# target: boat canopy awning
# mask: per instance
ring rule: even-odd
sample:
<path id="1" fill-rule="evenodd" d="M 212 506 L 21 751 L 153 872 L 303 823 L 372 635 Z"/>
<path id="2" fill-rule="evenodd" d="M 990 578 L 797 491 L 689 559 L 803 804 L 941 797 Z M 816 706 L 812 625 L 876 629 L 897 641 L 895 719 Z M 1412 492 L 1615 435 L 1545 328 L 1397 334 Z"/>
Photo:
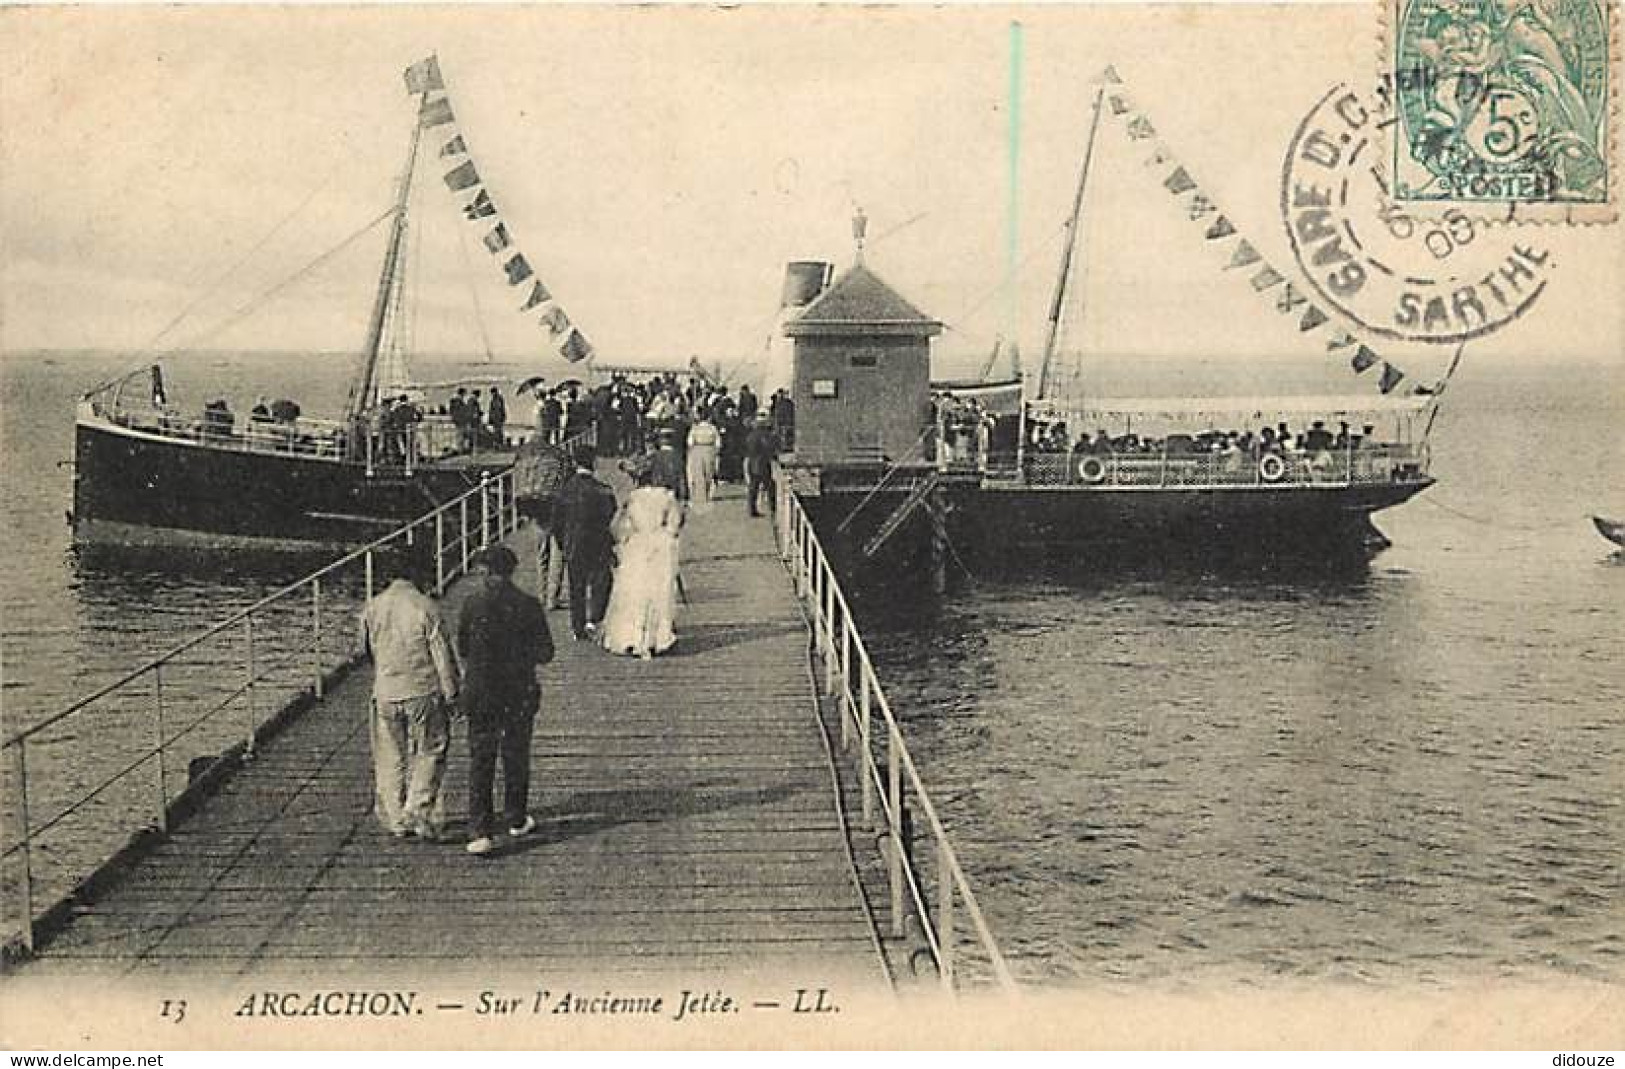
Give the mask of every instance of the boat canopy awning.
<path id="1" fill-rule="evenodd" d="M 1311 415 L 1323 416 L 1414 413 L 1422 411 L 1435 399 L 1432 395 L 1384 396 L 1380 395 L 1289 395 L 1265 397 L 1251 396 L 1217 397 L 1108 398 L 1092 399 L 1081 404 L 1051 401 L 1035 402 L 1035 408 L 1059 412 L 1175 419 L 1206 415 L 1247 415 L 1257 418 L 1274 415 Z"/>

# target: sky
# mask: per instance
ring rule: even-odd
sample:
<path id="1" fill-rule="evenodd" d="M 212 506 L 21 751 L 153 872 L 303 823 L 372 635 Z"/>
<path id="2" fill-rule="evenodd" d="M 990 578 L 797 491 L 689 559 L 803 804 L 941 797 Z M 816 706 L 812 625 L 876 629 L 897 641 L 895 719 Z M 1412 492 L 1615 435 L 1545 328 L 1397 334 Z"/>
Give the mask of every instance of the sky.
<path id="1" fill-rule="evenodd" d="M 437 52 L 463 134 L 519 248 L 607 361 L 731 363 L 763 352 L 786 260 L 852 261 L 851 215 L 860 204 L 869 219 L 868 265 L 949 328 L 937 345 L 945 367 L 975 369 L 1000 331 L 1038 352 L 1098 72 L 1111 62 L 1172 149 L 1272 263 L 1293 265 L 1277 207 L 1283 153 L 1297 123 L 1333 81 L 1368 79 L 1379 52 L 1373 6 L 853 7 L 123 7 L 0 9 L 7 47 L 0 70 L 0 351 L 175 346 L 356 351 L 361 345 L 384 242 L 379 228 L 225 331 L 206 331 L 385 209 L 413 119 L 401 69 Z M 1102 129 L 1091 171 L 1078 273 L 1083 314 L 1067 345 L 1118 359 L 1161 357 L 1265 370 L 1296 361 L 1327 364 L 1325 389 L 1352 388 L 1352 377 L 1223 270 L 1117 129 Z M 456 210 L 431 161 L 419 184 L 415 343 L 421 350 L 474 353 L 485 347 L 471 310 L 478 301 L 491 347 L 503 358 L 542 359 L 548 341 Z M 1474 360 L 1621 362 L 1625 357 L 1625 245 L 1618 226 L 1541 228 L 1560 265 L 1553 285 L 1530 315 L 1471 348 Z M 1011 22 L 1022 24 L 1016 196 L 1010 190 Z M 1447 349 L 1396 345 L 1392 356 L 1426 378 L 1449 362 Z M 1013 298 L 1004 286 L 1012 226 L 1018 264 Z M 201 295 L 207 299 L 178 330 L 158 333 Z"/>

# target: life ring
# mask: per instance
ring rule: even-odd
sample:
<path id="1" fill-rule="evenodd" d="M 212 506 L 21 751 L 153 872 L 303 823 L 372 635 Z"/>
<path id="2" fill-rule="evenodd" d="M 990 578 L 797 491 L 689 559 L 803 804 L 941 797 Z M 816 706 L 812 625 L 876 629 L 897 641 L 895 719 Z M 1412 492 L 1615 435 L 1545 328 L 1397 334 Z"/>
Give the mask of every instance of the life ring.
<path id="1" fill-rule="evenodd" d="M 1090 484 L 1098 484 L 1103 481 L 1107 473 L 1106 464 L 1097 456 L 1090 455 L 1083 458 L 1078 465 L 1077 471 L 1080 479 L 1084 482 Z"/>
<path id="2" fill-rule="evenodd" d="M 1259 462 L 1259 473 L 1262 480 L 1266 482 L 1273 483 L 1280 481 L 1286 473 L 1286 465 L 1282 458 L 1278 455 L 1271 453 L 1263 456 Z"/>

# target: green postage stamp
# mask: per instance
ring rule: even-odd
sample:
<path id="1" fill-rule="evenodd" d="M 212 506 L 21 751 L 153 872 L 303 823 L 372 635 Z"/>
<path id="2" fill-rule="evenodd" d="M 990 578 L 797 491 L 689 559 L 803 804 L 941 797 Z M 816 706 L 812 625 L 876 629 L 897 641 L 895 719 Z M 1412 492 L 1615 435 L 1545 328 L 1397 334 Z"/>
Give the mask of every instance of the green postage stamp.
<path id="1" fill-rule="evenodd" d="M 1617 22 L 1608 0 L 1388 0 L 1383 72 L 1391 79 L 1395 120 L 1391 128 L 1393 199 L 1406 205 L 1464 209 L 1480 217 L 1505 220 L 1601 222 L 1614 220 L 1621 178 L 1615 103 L 1618 91 Z"/>

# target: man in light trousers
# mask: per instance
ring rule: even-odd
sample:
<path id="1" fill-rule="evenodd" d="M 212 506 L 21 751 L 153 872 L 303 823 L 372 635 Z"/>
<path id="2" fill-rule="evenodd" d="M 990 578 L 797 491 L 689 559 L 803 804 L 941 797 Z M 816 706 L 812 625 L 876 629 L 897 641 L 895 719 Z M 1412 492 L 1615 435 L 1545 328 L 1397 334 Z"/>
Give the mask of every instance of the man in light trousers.
<path id="1" fill-rule="evenodd" d="M 390 584 L 366 604 L 360 619 L 361 651 L 374 660 L 375 676 L 371 716 L 371 737 L 375 768 L 375 814 L 387 832 L 398 838 L 416 836 L 432 841 L 439 839 L 443 822 L 441 791 L 450 739 L 449 717 L 459 691 L 459 671 L 435 603 L 421 591 L 428 585 L 424 566 L 410 559 L 386 560 Z"/>

